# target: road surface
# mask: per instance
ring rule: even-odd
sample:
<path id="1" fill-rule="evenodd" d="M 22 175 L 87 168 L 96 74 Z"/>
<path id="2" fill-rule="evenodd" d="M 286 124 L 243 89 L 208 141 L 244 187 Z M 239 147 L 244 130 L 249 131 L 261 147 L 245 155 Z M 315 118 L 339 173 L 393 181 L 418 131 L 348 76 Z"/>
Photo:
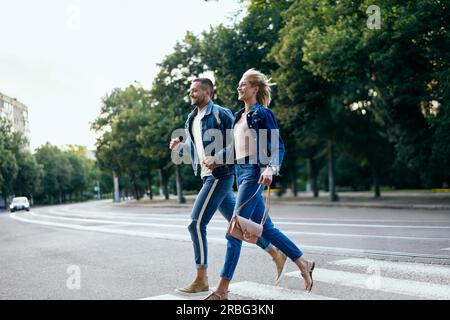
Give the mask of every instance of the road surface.
<path id="1" fill-rule="evenodd" d="M 189 223 L 190 205 L 178 205 L 159 203 L 139 207 L 125 204 L 115 205 L 107 200 L 87 203 L 35 208 L 31 212 L 0 213 L 0 299 L 202 299 L 204 294 L 187 296 L 176 293 L 174 289 L 190 282 L 194 275 L 193 249 L 187 227 Z M 280 300 L 325 299 L 450 299 L 450 210 L 409 210 L 370 208 L 336 208 L 300 206 L 294 203 L 276 203 L 271 206 L 271 216 L 276 225 L 298 244 L 307 258 L 316 260 L 314 291 L 309 295 L 302 293 L 303 284 L 294 264 L 288 260 L 282 280 L 277 286 L 274 282 L 275 268 L 268 254 L 253 245 L 244 245 L 231 290 L 230 299 Z M 209 253 L 209 278 L 211 288 L 216 284 L 224 258 L 226 221 L 217 213 L 208 227 Z"/>

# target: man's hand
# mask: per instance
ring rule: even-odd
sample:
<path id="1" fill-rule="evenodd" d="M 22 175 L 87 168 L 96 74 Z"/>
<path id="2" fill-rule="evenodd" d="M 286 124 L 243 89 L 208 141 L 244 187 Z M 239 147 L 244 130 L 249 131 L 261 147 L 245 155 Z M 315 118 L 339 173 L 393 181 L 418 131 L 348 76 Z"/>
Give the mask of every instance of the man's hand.
<path id="1" fill-rule="evenodd" d="M 212 170 L 218 166 L 215 161 L 216 161 L 215 157 L 211 156 L 207 156 L 203 161 L 203 163 L 208 169 Z"/>
<path id="2" fill-rule="evenodd" d="M 259 180 L 258 183 L 263 185 L 265 186 L 269 186 L 272 182 L 274 172 L 272 168 L 270 167 L 266 167 Z"/>
<path id="3" fill-rule="evenodd" d="M 176 151 L 180 146 L 181 142 L 179 138 L 175 138 L 170 141 L 169 147 L 172 151 Z"/>

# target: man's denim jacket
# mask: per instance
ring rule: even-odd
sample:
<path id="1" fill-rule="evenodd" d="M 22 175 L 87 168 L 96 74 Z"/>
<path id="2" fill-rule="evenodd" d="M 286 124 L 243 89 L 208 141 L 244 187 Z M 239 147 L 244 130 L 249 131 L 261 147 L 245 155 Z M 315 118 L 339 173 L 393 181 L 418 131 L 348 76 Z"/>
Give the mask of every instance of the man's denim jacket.
<path id="1" fill-rule="evenodd" d="M 233 113 L 228 109 L 215 104 L 213 101 L 209 101 L 203 118 L 201 122 L 202 126 L 202 141 L 205 152 L 205 156 L 214 156 L 218 164 L 229 164 L 220 168 L 221 174 L 227 169 L 227 174 L 234 174 L 234 165 L 232 149 L 232 129 L 234 121 Z M 192 126 L 193 121 L 198 112 L 197 106 L 188 116 L 185 126 L 186 140 L 179 154 L 189 151 L 192 163 L 194 174 L 198 175 L 200 165 L 198 156 L 193 137 Z M 219 137 L 222 138 L 222 143 L 214 140 Z"/>

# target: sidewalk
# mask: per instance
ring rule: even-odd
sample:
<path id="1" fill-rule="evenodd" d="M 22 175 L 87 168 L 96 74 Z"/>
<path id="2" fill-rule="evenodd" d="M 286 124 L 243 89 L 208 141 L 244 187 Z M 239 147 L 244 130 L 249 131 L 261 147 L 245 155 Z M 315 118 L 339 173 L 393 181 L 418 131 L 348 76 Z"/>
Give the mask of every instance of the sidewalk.
<path id="1" fill-rule="evenodd" d="M 395 209 L 416 209 L 439 210 L 450 210 L 450 192 L 434 192 L 426 190 L 414 190 L 412 191 L 387 191 L 381 193 L 381 198 L 375 199 L 373 192 L 342 192 L 338 193 L 339 198 L 339 202 L 330 202 L 328 192 L 319 192 L 319 198 L 312 198 L 312 194 L 304 192 L 299 193 L 297 197 L 290 195 L 286 195 L 280 198 L 276 197 L 272 198 L 274 203 L 295 203 L 296 205 L 311 206 L 340 207 L 378 208 Z"/>
<path id="2" fill-rule="evenodd" d="M 272 193 L 271 200 L 273 204 L 282 205 L 316 206 L 325 207 L 341 207 L 364 208 L 399 209 L 441 210 L 450 210 L 450 192 L 435 192 L 424 190 L 416 191 L 392 191 L 382 192 L 381 198 L 375 199 L 372 192 L 339 192 L 339 202 L 330 202 L 328 192 L 319 192 L 319 198 L 313 198 L 311 193 L 299 192 L 297 198 L 287 193 L 281 197 L 277 196 L 276 191 Z M 167 207 L 190 208 L 195 200 L 196 195 L 192 195 L 186 196 L 187 204 L 178 204 L 176 195 L 170 195 L 170 200 L 165 200 L 159 196 L 155 197 L 153 200 L 145 199 L 139 201 L 131 200 L 117 204 L 118 206 L 137 207 Z"/>

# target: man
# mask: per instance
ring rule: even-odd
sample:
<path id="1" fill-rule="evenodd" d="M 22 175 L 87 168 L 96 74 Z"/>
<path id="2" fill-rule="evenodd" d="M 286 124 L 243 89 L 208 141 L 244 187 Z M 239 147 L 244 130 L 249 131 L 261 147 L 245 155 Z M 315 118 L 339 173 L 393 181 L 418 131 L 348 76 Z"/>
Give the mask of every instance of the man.
<path id="1" fill-rule="evenodd" d="M 183 293 L 196 293 L 209 291 L 207 272 L 208 264 L 208 256 L 206 236 L 206 229 L 217 208 L 229 222 L 233 214 L 235 203 L 235 199 L 232 189 L 234 178 L 234 162 L 229 163 L 230 153 L 232 146 L 229 137 L 234 121 L 234 117 L 230 110 L 219 106 L 213 103 L 212 99 L 214 91 L 212 81 L 206 78 L 199 78 L 192 82 L 189 93 L 191 103 L 195 108 L 189 115 L 185 124 L 186 140 L 183 144 L 179 138 L 170 140 L 169 148 L 173 151 L 182 152 L 189 151 L 195 175 L 200 171 L 200 175 L 203 181 L 203 185 L 197 197 L 192 210 L 191 221 L 188 227 L 193 244 L 197 274 L 193 282 L 185 287 L 176 290 Z M 264 239 L 260 238 L 258 245 L 270 254 L 277 267 L 276 282 L 280 279 L 286 260 L 286 256 Z M 211 143 L 217 143 L 210 132 L 220 132 L 223 142 L 216 153 L 215 148 L 208 154 L 204 151 L 211 149 Z"/>

